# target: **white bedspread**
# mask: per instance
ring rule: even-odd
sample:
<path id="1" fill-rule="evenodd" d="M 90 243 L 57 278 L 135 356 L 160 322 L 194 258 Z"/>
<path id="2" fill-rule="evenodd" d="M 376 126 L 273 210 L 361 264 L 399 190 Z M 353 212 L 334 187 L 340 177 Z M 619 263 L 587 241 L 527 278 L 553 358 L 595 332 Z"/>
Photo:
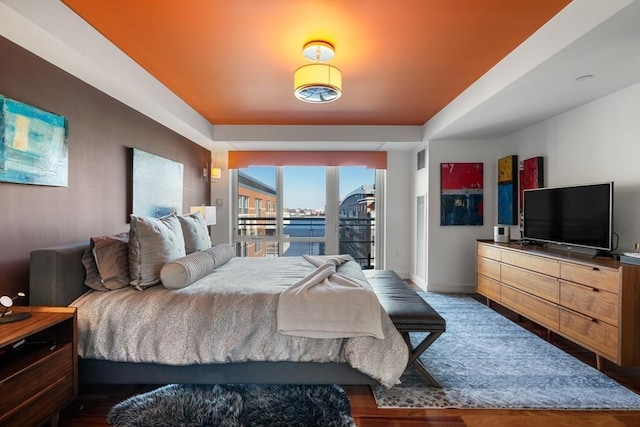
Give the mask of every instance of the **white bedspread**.
<path id="1" fill-rule="evenodd" d="M 142 291 L 127 288 L 108 292 L 89 292 L 71 304 L 78 308 L 78 350 L 81 358 L 180 365 L 259 361 L 345 362 L 389 387 L 396 384 L 407 363 L 409 351 L 385 311 L 381 315 L 383 339 L 366 336 L 330 339 L 316 339 L 281 334 L 276 332 L 276 308 L 279 295 L 292 284 L 299 281 L 316 268 L 301 257 L 279 258 L 234 258 L 202 279 L 183 289 L 171 290 L 158 286 Z M 357 263 L 350 261 L 338 267 L 338 272 L 364 277 Z"/>

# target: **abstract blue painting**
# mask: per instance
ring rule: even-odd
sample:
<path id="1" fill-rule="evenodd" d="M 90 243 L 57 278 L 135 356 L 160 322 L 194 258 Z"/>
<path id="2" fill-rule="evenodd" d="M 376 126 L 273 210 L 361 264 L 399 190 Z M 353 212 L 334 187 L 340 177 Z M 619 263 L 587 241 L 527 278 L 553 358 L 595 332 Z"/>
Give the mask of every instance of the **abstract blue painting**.
<path id="1" fill-rule="evenodd" d="M 30 184 L 68 187 L 68 123 L 65 117 L 39 109 L 35 107 L 0 95 L 0 181 L 24 184 Z"/>
<path id="2" fill-rule="evenodd" d="M 132 148 L 133 159 L 132 184 L 132 213 L 138 216 L 161 217 L 173 213 L 182 214 L 183 192 L 183 164 L 139 149 Z"/>

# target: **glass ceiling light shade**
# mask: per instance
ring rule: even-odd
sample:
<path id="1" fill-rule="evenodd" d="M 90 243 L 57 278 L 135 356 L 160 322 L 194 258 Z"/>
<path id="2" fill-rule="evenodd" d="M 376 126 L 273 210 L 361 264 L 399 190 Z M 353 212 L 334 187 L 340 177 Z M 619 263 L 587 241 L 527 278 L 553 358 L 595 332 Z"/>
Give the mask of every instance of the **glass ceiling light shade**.
<path id="1" fill-rule="evenodd" d="M 303 48 L 303 54 L 307 59 L 315 61 L 314 63 L 302 66 L 297 69 L 294 74 L 294 84 L 295 96 L 302 101 L 312 103 L 327 103 L 337 100 L 342 95 L 342 75 L 339 69 L 323 62 L 332 59 L 334 55 L 333 46 L 325 42 L 310 42 Z"/>

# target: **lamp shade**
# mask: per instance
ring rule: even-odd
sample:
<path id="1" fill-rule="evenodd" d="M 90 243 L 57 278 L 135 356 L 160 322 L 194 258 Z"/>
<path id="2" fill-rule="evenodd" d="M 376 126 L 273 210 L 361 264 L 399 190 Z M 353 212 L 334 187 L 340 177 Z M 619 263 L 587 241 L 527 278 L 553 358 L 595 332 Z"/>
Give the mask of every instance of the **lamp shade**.
<path id="1" fill-rule="evenodd" d="M 328 64 L 322 63 L 314 63 L 299 67 L 294 74 L 294 84 L 295 96 L 302 101 L 313 103 L 325 103 L 337 100 L 342 95 L 342 75 L 339 69 Z"/>
<path id="2" fill-rule="evenodd" d="M 190 208 L 190 213 L 199 212 L 203 217 L 207 225 L 216 225 L 216 206 L 202 206 L 194 206 Z"/>
<path id="3" fill-rule="evenodd" d="M 211 178 L 213 179 L 217 179 L 221 178 L 221 172 L 222 174 L 221 168 L 213 167 L 211 169 Z"/>

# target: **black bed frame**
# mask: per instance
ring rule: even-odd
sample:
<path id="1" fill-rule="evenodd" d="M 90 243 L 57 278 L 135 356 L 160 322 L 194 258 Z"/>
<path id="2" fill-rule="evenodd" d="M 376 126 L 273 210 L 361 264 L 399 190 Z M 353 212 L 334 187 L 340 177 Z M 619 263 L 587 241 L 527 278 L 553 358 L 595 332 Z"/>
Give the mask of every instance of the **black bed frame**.
<path id="1" fill-rule="evenodd" d="M 348 363 L 274 362 L 252 362 L 178 366 L 147 363 L 131 363 L 79 358 L 78 362 L 79 382 L 89 384 L 158 384 L 181 383 L 206 384 L 245 383 L 284 384 L 332 384 L 349 385 L 378 384 L 376 380 L 353 368 Z M 89 241 L 75 243 L 31 251 L 30 262 L 30 272 L 29 297 L 30 305 L 39 306 L 67 306 L 78 297 L 90 289 L 84 285 L 85 271 L 81 261 L 83 253 L 89 246 Z"/>

